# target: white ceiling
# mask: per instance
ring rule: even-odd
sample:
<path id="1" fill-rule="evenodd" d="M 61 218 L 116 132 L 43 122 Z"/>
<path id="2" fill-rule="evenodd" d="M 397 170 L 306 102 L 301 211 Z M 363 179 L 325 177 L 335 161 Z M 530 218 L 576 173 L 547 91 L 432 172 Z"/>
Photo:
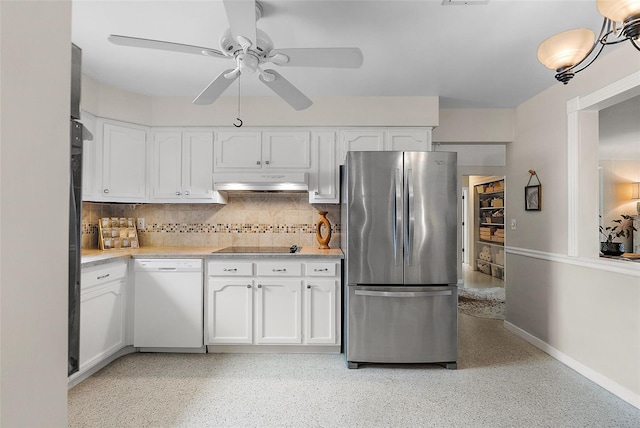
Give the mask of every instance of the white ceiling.
<path id="1" fill-rule="evenodd" d="M 442 108 L 508 108 L 516 106 L 555 83 L 554 72 L 537 63 L 536 54 L 538 43 L 558 32 L 583 27 L 598 31 L 602 23 L 594 0 L 551 1 L 547 0 L 491 0 L 486 4 L 442 6 L 442 0 L 405 1 L 401 0 L 283 1 L 261 1 L 265 14 L 257 23 L 271 38 L 276 48 L 313 47 L 360 47 L 364 55 L 364 65 L 358 70 L 345 69 L 275 67 L 287 79 L 313 100 L 314 96 L 439 96 Z M 157 96 L 195 96 L 220 72 L 234 65 L 231 61 L 189 54 L 116 46 L 106 41 L 109 33 L 169 41 L 219 49 L 218 39 L 228 25 L 222 1 L 158 1 L 138 0 L 114 1 L 74 0 L 72 41 L 83 49 L 83 72 L 98 81 L 138 93 Z M 274 94 L 254 76 L 244 76 L 241 80 L 242 95 L 269 96 Z M 235 82 L 223 95 L 236 96 L 238 88 Z"/>

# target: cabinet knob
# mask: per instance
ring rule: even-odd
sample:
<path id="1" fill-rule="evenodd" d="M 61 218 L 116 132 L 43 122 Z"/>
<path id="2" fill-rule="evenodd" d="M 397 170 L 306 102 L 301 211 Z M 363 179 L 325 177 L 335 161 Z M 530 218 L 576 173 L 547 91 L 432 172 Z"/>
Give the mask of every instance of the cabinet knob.
<path id="1" fill-rule="evenodd" d="M 270 165 L 270 160 L 269 162 L 268 160 L 264 163 L 268 165 L 269 163 Z"/>
<path id="2" fill-rule="evenodd" d="M 190 194 L 190 191 L 185 191 L 184 195 L 185 194 L 187 196 L 191 195 Z"/>
<path id="3" fill-rule="evenodd" d="M 307 289 L 311 289 L 311 285 L 307 285 L 306 287 Z"/>
<path id="4" fill-rule="evenodd" d="M 181 195 L 181 192 L 177 191 L 176 190 L 176 195 L 179 196 Z"/>
<path id="5" fill-rule="evenodd" d="M 252 287 L 249 283 L 247 286 L 248 289 L 251 289 Z"/>
<path id="6" fill-rule="evenodd" d="M 317 196 L 320 194 L 318 193 L 320 192 L 316 191 L 313 193 Z"/>
<path id="7" fill-rule="evenodd" d="M 105 189 L 104 188 L 103 193 L 108 194 L 109 193 L 109 189 Z"/>
<path id="8" fill-rule="evenodd" d="M 259 283 L 257 287 L 259 288 L 262 288 L 262 285 L 260 284 Z"/>
<path id="9" fill-rule="evenodd" d="M 262 163 L 260 161 L 256 161 L 256 164 L 259 165 Z"/>

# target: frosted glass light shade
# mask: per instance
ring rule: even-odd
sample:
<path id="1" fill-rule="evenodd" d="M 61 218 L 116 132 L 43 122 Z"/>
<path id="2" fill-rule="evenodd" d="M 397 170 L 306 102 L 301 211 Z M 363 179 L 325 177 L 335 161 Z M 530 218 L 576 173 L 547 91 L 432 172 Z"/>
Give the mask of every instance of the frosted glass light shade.
<path id="1" fill-rule="evenodd" d="M 586 29 L 574 29 L 557 34 L 542 42 L 539 46 L 537 55 L 540 62 L 547 67 L 553 70 L 557 70 L 575 65 L 587 55 L 593 46 L 595 39 L 593 31 Z"/>
<path id="2" fill-rule="evenodd" d="M 640 0 L 597 0 L 597 8 L 602 15 L 616 22 L 622 22 L 627 18 L 633 16 L 640 15 Z"/>

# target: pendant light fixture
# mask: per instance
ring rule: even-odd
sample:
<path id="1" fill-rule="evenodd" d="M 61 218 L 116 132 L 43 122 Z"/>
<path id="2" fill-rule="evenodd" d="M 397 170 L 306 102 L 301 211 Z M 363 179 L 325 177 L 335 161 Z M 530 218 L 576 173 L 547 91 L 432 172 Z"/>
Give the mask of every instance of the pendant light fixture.
<path id="1" fill-rule="evenodd" d="M 556 71 L 555 79 L 565 84 L 577 73 L 583 70 L 593 63 L 602 51 L 605 45 L 616 44 L 627 40 L 640 52 L 640 0 L 596 0 L 597 8 L 604 19 L 598 39 L 590 29 L 576 29 L 563 32 L 553 36 L 541 43 L 538 49 L 538 60 L 547 67 Z"/>

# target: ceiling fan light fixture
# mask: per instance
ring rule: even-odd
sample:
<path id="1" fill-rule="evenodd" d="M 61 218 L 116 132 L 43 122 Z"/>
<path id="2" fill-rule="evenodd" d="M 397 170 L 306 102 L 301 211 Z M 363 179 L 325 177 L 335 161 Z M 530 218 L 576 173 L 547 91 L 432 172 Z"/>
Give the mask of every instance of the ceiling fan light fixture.
<path id="1" fill-rule="evenodd" d="M 557 34 L 547 39 L 540 44 L 537 53 L 538 60 L 548 68 L 560 72 L 561 70 L 573 67 L 586 57 L 592 48 L 595 40 L 595 34 L 590 29 L 574 29 Z"/>

